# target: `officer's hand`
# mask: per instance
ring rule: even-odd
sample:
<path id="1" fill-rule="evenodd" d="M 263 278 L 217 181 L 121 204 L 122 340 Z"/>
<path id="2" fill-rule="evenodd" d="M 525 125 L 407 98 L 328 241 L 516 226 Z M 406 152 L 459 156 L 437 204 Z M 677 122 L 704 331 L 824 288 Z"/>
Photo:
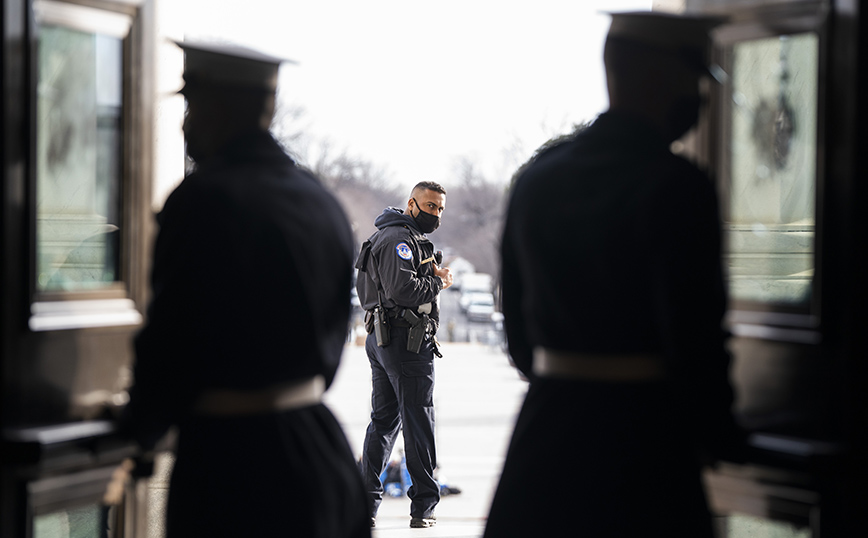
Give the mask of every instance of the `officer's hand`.
<path id="1" fill-rule="evenodd" d="M 449 288 L 453 283 L 453 277 L 451 271 L 448 267 L 446 268 L 440 268 L 436 263 L 432 265 L 434 269 L 434 274 L 442 279 L 443 283 L 443 289 Z"/>

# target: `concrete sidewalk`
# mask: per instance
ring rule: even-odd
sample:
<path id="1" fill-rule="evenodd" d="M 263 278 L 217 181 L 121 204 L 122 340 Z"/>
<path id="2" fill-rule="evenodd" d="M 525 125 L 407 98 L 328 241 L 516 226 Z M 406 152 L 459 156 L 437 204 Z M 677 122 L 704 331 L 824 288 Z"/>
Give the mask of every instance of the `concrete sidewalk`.
<path id="1" fill-rule="evenodd" d="M 409 499 L 386 497 L 381 505 L 374 534 L 377 538 L 419 537 L 478 537 L 482 535 L 488 511 L 517 414 L 527 389 L 527 384 L 519 378 L 502 350 L 478 344 L 444 344 L 443 357 L 435 361 L 435 406 L 437 451 L 440 481 L 461 489 L 461 494 L 444 496 L 436 509 L 437 525 L 428 529 L 409 529 Z M 326 395 L 325 401 L 340 421 L 356 456 L 360 456 L 365 433 L 370 417 L 371 375 L 368 361 L 362 346 L 347 344 L 335 383 Z M 397 459 L 402 443 L 400 436 L 393 457 Z"/>

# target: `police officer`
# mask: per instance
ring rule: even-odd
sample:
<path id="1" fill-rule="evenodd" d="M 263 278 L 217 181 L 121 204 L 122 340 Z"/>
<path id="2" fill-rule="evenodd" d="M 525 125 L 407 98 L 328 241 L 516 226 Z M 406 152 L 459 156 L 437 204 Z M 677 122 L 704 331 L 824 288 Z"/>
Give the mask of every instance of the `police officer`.
<path id="1" fill-rule="evenodd" d="M 158 217 L 160 228 L 155 247 L 152 274 L 153 296 L 146 325 L 135 340 L 135 380 L 121 426 L 147 450 L 173 425 L 178 427 L 176 457 L 169 490 L 166 536 L 253 536 L 370 537 L 369 510 L 357 465 L 340 426 L 321 400 L 338 367 L 349 320 L 353 254 L 351 229 L 341 208 L 314 176 L 296 166 L 269 133 L 280 60 L 242 47 L 185 43 L 184 90 L 188 106 L 184 127 L 188 153 L 197 165 L 169 197 Z"/>
<path id="2" fill-rule="evenodd" d="M 433 245 L 425 235 L 436 230 L 445 207 L 446 190 L 436 182 L 421 182 L 414 187 L 405 210 L 389 207 L 374 221 L 378 230 L 363 245 L 356 266 L 359 270 L 357 288 L 362 307 L 367 311 L 366 319 L 369 335 L 366 341 L 366 350 L 372 369 L 372 414 L 364 442 L 361 466 L 373 513 L 371 527 L 385 491 L 380 476 L 386 467 L 399 430 L 403 427 L 406 463 L 412 482 L 408 493 L 411 500 L 411 528 L 426 528 L 435 524 L 434 509 L 440 498 L 439 486 L 434 477 L 436 462 L 433 398 L 435 354 L 439 355 L 435 335 L 439 321 L 438 294 L 452 284 L 453 278 L 450 269 L 440 267 Z"/>
<path id="3" fill-rule="evenodd" d="M 714 534 L 701 482 L 700 464 L 708 458 L 737 457 L 744 437 L 731 416 L 733 397 L 727 374 L 729 358 L 721 325 L 726 299 L 721 269 L 719 208 L 712 183 L 696 166 L 670 152 L 670 145 L 697 122 L 701 100 L 700 81 L 708 73 L 708 32 L 718 20 L 646 12 L 613 14 L 604 54 L 611 108 L 572 139 L 546 150 L 520 174 L 511 195 L 501 247 L 502 297 L 509 351 L 516 365 L 530 381 L 487 522 L 486 538 L 574 534 L 592 537 L 655 536 L 709 538 Z"/>

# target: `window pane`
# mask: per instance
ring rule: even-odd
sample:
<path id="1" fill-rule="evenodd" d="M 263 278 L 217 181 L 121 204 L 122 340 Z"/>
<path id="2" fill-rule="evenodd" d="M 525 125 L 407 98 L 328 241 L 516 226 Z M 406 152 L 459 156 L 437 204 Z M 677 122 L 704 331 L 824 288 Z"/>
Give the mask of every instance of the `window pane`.
<path id="1" fill-rule="evenodd" d="M 100 289 L 119 279 L 120 187 L 121 181 L 122 45 L 121 39 L 59 27 L 43 25 L 39 32 L 37 107 L 36 217 L 37 289 L 43 291 Z"/>
<path id="2" fill-rule="evenodd" d="M 743 537 L 760 538 L 811 538 L 812 534 L 810 529 L 796 526 L 786 522 L 760 518 L 746 515 L 733 515 L 722 518 L 727 532 L 721 533 L 727 538 L 739 538 Z"/>
<path id="3" fill-rule="evenodd" d="M 33 538 L 102 538 L 107 536 L 107 509 L 97 505 L 91 505 L 86 507 L 55 512 L 35 517 L 33 523 Z"/>
<path id="4" fill-rule="evenodd" d="M 729 212 L 726 225 L 731 293 L 734 299 L 800 305 L 809 303 L 814 269 L 814 246 L 817 126 L 818 40 L 813 33 L 743 42 L 733 47 L 728 149 L 730 180 Z"/>

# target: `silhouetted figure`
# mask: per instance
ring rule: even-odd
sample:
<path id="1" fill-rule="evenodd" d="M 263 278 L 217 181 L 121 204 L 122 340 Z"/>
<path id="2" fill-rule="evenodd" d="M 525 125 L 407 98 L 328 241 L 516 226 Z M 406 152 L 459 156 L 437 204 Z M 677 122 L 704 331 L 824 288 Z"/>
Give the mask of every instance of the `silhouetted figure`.
<path id="1" fill-rule="evenodd" d="M 731 415 L 732 393 L 728 378 L 729 357 L 721 324 L 726 298 L 721 270 L 719 221 L 716 194 L 708 178 L 693 165 L 670 152 L 670 144 L 696 124 L 700 106 L 700 79 L 707 71 L 708 31 L 715 21 L 650 13 L 614 14 L 604 53 L 611 108 L 578 135 L 541 153 L 519 177 L 512 192 L 502 242 L 502 298 L 510 355 L 531 384 L 515 429 L 487 524 L 485 537 L 565 536 L 618 537 L 658 536 L 696 538 L 713 536 L 699 470 L 705 456 L 718 457 L 737 446 L 741 435 Z"/>
<path id="2" fill-rule="evenodd" d="M 357 288 L 362 308 L 367 312 L 366 323 L 369 334 L 366 341 L 366 350 L 372 369 L 372 412 L 364 443 L 361 467 L 374 518 L 383 497 L 384 487 L 380 477 L 387 465 L 398 433 L 403 426 L 406 466 L 412 481 L 408 494 L 411 500 L 411 527 L 423 528 L 435 525 L 434 510 L 440 498 L 440 488 L 434 476 L 436 461 L 433 396 L 434 380 L 434 356 L 439 354 L 434 336 L 439 324 L 438 294 L 451 285 L 453 279 L 450 269 L 440 267 L 433 245 L 426 235 L 438 227 L 445 207 L 446 190 L 435 182 L 421 182 L 414 187 L 405 210 L 389 207 L 374 221 L 378 229 L 363 245 L 356 266 L 359 270 Z"/>
<path id="3" fill-rule="evenodd" d="M 368 504 L 357 466 L 339 424 L 320 400 L 338 368 L 349 319 L 353 253 L 351 229 L 342 209 L 315 177 L 295 165 L 268 132 L 273 111 L 279 60 L 241 47 L 182 44 L 186 58 L 184 95 L 188 105 L 184 128 L 188 152 L 197 166 L 172 193 L 160 214 L 152 277 L 153 293 L 146 326 L 136 338 L 135 380 L 122 424 L 147 450 L 174 424 L 179 429 L 168 503 L 167 528 L 168 537 L 263 536 L 370 537 Z"/>

